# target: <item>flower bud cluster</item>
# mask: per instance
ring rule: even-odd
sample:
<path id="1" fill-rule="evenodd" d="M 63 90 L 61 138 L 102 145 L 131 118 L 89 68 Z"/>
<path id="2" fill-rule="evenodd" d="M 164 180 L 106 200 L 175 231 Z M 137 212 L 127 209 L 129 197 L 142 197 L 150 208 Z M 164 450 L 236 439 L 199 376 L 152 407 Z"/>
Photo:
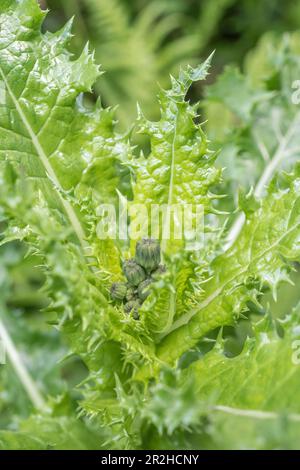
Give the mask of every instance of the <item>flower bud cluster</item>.
<path id="1" fill-rule="evenodd" d="M 139 308 L 149 295 L 152 282 L 160 275 L 166 271 L 165 266 L 160 264 L 161 258 L 161 254 L 159 241 L 152 239 L 144 238 L 137 243 L 136 247 L 135 258 L 124 261 L 122 269 L 127 282 L 117 282 L 112 284 L 110 293 L 112 300 L 119 302 L 123 302 L 125 313 L 130 314 L 136 319 L 139 319 Z"/>

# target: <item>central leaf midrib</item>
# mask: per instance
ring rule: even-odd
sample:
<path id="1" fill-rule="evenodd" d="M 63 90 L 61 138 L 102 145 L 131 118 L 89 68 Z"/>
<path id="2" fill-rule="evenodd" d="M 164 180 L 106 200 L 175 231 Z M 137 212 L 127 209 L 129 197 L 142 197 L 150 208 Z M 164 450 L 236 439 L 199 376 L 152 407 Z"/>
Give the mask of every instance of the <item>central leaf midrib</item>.
<path id="1" fill-rule="evenodd" d="M 174 134 L 171 145 L 171 153 L 170 172 L 169 185 L 167 203 L 167 209 L 169 209 L 173 202 L 173 191 L 174 185 L 175 163 L 176 157 L 175 146 L 177 134 L 177 130 L 178 110 L 174 121 Z M 163 226 L 162 231 L 162 237 L 164 236 L 165 230 L 165 225 L 168 221 L 168 217 L 166 217 L 166 220 Z M 164 253 L 164 251 L 166 247 L 166 242 L 163 238 L 162 243 L 162 250 Z"/>
<path id="2" fill-rule="evenodd" d="M 177 133 L 178 110 L 174 122 L 174 134 L 171 146 L 171 155 L 170 174 L 169 189 L 168 193 L 167 210 L 170 210 L 173 200 L 174 177 L 175 169 L 175 165 L 176 155 L 175 148 Z M 167 321 L 161 333 L 162 334 L 170 329 L 176 314 L 176 293 L 170 291 L 169 313 L 167 319 Z M 162 257 L 166 247 L 166 240 L 163 237 L 162 243 Z M 165 226 L 163 226 L 162 235 L 164 237 L 165 230 Z M 169 218 L 166 216 L 166 224 Z"/>

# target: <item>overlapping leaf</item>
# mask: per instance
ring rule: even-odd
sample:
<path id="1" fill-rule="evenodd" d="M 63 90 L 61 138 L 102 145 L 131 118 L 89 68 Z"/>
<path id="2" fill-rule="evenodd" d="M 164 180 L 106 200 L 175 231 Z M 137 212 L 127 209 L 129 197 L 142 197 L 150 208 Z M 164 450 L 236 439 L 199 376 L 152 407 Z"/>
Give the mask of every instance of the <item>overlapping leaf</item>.
<path id="1" fill-rule="evenodd" d="M 203 285 L 202 297 L 197 307 L 189 310 L 174 323 L 168 334 L 165 334 L 157 349 L 158 357 L 165 362 L 172 364 L 186 351 L 196 345 L 198 340 L 204 335 L 215 328 L 224 325 L 232 324 L 244 310 L 248 301 L 256 302 L 258 294 L 263 287 L 269 287 L 275 295 L 279 283 L 288 279 L 288 262 L 298 260 L 300 255 L 299 237 L 300 233 L 300 211 L 299 166 L 293 174 L 287 176 L 281 188 L 277 179 L 274 180 L 259 209 L 248 215 L 248 219 L 239 237 L 231 249 L 215 258 L 211 265 L 210 279 Z"/>
<path id="2" fill-rule="evenodd" d="M 97 239 L 97 205 L 108 202 L 118 205 L 118 194 L 132 196 L 129 167 L 132 175 L 133 203 L 166 206 L 202 205 L 206 215 L 216 214 L 211 191 L 220 180 L 220 170 L 214 165 L 216 155 L 209 151 L 207 140 L 197 120 L 196 108 L 188 102 L 186 96 L 192 83 L 206 77 L 209 60 L 197 68 L 186 67 L 172 83 L 171 89 L 160 93 L 161 119 L 152 123 L 139 113 L 138 129 L 150 137 L 150 154 L 135 159 L 127 136 L 116 135 L 113 112 L 102 108 L 99 102 L 92 106 L 84 94 L 89 92 L 99 72 L 87 47 L 77 61 L 65 50 L 70 34 L 70 24 L 56 34 L 39 32 L 44 17 L 34 0 L 4 0 L 0 7 L 0 156 L 1 160 L 0 181 L 1 224 L 4 230 L 2 243 L 18 239 L 28 243 L 29 254 L 37 254 L 47 279 L 45 290 L 50 300 L 48 309 L 56 314 L 55 326 L 64 334 L 72 351 L 81 357 L 88 369 L 87 377 L 80 387 L 82 413 L 94 418 L 99 434 L 82 420 L 74 420 L 74 410 L 64 408 L 55 414 L 57 406 L 50 402 L 48 412 L 37 413 L 21 425 L 17 434 L 6 431 L 0 435 L 0 447 L 61 448 L 94 448 L 101 436 L 101 445 L 117 448 L 158 447 L 173 440 L 172 446 L 220 447 L 219 432 L 227 422 L 217 418 L 222 413 L 237 419 L 261 419 L 269 432 L 268 420 L 276 420 L 281 413 L 295 432 L 299 414 L 298 400 L 291 401 L 298 388 L 299 377 L 296 366 L 291 360 L 290 344 L 297 335 L 298 317 L 296 313 L 283 324 L 283 339 L 267 323 L 256 327 L 254 338 L 247 341 L 241 354 L 233 359 L 224 357 L 220 340 L 212 351 L 183 370 L 175 370 L 181 355 L 192 350 L 203 336 L 220 326 L 232 324 L 241 316 L 249 302 L 256 303 L 263 290 L 269 289 L 275 297 L 279 283 L 288 279 L 291 262 L 300 260 L 300 174 L 297 166 L 292 174 L 275 177 L 262 201 L 241 193 L 240 206 L 246 213 L 246 220 L 241 232 L 230 248 L 220 254 L 219 233 L 210 232 L 212 240 L 195 253 L 186 252 L 186 240 L 177 240 L 172 227 L 169 239 L 163 238 L 164 226 L 159 230 L 166 272 L 156 279 L 150 296 L 139 311 L 139 320 L 126 316 L 121 306 L 113 305 L 109 298 L 108 290 L 112 280 L 121 278 L 119 247 L 113 241 Z M 229 91 L 223 99 L 251 134 L 259 132 L 258 126 L 252 122 L 258 111 L 260 128 L 266 127 L 269 106 L 279 109 L 284 126 L 277 142 L 271 142 L 274 128 L 265 136 L 274 151 L 274 159 L 267 164 L 255 194 L 261 196 L 265 185 L 286 154 L 294 161 L 298 151 L 297 127 L 299 122 L 297 110 L 288 108 L 286 89 L 279 93 L 261 86 L 256 94 L 238 73 L 227 71 L 211 92 L 210 98 L 221 99 L 223 88 Z M 240 104 L 232 107 L 235 88 L 239 90 Z M 257 427 L 253 424 L 248 442 L 257 442 L 253 438 Z M 56 439 L 62 431 L 67 439 L 60 443 Z M 247 446 L 246 439 L 237 441 L 240 447 Z M 282 446 L 282 432 L 276 443 Z M 174 368 L 165 372 L 165 364 Z"/>

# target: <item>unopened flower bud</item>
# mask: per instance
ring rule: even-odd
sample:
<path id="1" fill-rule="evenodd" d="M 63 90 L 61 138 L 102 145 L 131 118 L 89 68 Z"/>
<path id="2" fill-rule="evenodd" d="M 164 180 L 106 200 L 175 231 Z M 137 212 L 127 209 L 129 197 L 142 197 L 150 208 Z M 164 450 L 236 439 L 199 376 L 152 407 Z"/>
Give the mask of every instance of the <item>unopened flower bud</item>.
<path id="1" fill-rule="evenodd" d="M 135 287 L 128 285 L 126 297 L 126 299 L 128 302 L 136 299 L 137 295 L 137 289 Z"/>
<path id="2" fill-rule="evenodd" d="M 132 260 L 125 261 L 123 265 L 123 271 L 128 281 L 132 286 L 136 286 L 140 284 L 146 277 L 146 274 L 144 270 L 135 260 L 131 259 Z"/>
<path id="3" fill-rule="evenodd" d="M 135 258 L 138 264 L 139 264 L 147 270 L 145 271 L 151 272 L 159 266 L 161 254 L 160 253 L 160 246 L 159 241 L 152 239 L 145 239 L 145 238 L 137 242 L 136 249 L 136 253 Z"/>
<path id="4" fill-rule="evenodd" d="M 122 301 L 126 297 L 127 291 L 127 287 L 125 283 L 117 282 L 116 282 L 112 284 L 110 292 L 112 300 L 118 300 Z"/>

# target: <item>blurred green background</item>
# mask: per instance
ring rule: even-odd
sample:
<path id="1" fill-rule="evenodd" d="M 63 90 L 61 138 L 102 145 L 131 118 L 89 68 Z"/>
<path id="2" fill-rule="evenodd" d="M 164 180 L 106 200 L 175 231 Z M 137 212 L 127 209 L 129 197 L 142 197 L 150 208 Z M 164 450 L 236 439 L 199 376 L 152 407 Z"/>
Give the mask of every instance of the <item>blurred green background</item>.
<path id="1" fill-rule="evenodd" d="M 116 106 L 120 129 L 128 129 L 136 116 L 136 103 L 139 102 L 147 117 L 155 119 L 158 115 L 156 95 L 160 86 L 167 86 L 170 73 L 175 75 L 181 65 L 198 63 L 216 49 L 212 70 L 208 82 L 212 83 L 225 64 L 235 63 L 242 69 L 248 52 L 252 50 L 264 34 L 271 31 L 281 36 L 282 32 L 300 30 L 300 2 L 295 0 L 195 0 L 40 0 L 42 7 L 51 10 L 44 23 L 44 30 L 56 31 L 69 19 L 74 16 L 74 37 L 70 47 L 75 54 L 79 54 L 88 40 L 95 53 L 95 58 L 105 72 L 96 83 L 92 98 L 100 95 L 104 106 Z M 53 327 L 46 309 L 47 301 L 41 289 L 44 281 L 39 264 L 40 260 L 33 257 L 25 258 L 26 250 L 22 244 L 13 243 L 0 248 L 0 316 L 12 335 L 24 362 L 45 395 L 62 393 L 84 377 L 85 369 L 77 357 L 59 363 L 66 353 L 67 349 Z M 30 404 L 11 367 L 0 365 L 0 427 L 14 428 L 14 420 L 30 413 Z M 285 315 L 299 298 L 299 289 L 288 285 L 283 287 L 280 304 L 272 305 L 276 315 Z M 242 322 L 236 330 L 228 329 L 228 342 L 231 353 L 238 351 L 247 331 L 247 322 Z M 202 95 L 202 85 L 197 85 L 191 92 L 199 99 Z M 299 277 L 296 272 L 295 279 L 296 284 Z"/>
<path id="2" fill-rule="evenodd" d="M 51 9 L 44 25 L 45 30 L 55 31 L 64 24 L 66 20 L 74 16 L 74 38 L 71 49 L 79 53 L 88 40 L 95 51 L 96 60 L 105 72 L 96 85 L 95 93 L 100 94 L 104 105 L 118 106 L 117 115 L 122 125 L 130 125 L 136 114 L 136 102 L 140 102 L 147 117 L 154 117 L 157 112 L 155 96 L 158 90 L 158 84 L 163 87 L 168 84 L 169 74 L 176 74 L 181 65 L 197 63 L 216 49 L 211 80 L 227 64 L 233 62 L 242 65 L 245 55 L 252 49 L 263 34 L 270 30 L 281 32 L 296 30 L 300 25 L 300 2 L 296 0 L 219 0 L 40 0 L 41 6 Z"/>

